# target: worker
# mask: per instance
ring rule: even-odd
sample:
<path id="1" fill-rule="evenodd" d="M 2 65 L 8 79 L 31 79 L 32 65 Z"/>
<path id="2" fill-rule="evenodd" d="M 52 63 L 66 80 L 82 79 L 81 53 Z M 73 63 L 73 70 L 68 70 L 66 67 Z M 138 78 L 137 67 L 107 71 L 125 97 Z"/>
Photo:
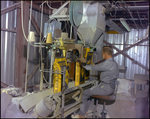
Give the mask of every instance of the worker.
<path id="1" fill-rule="evenodd" d="M 89 97 L 93 95 L 110 95 L 114 93 L 115 87 L 115 82 L 119 76 L 119 70 L 118 65 L 114 59 L 112 58 L 113 50 L 111 46 L 103 46 L 102 52 L 103 58 L 105 61 L 95 65 L 87 65 L 83 66 L 86 70 L 97 71 L 101 71 L 100 79 L 100 83 L 99 81 L 98 85 L 91 87 L 90 89 L 84 90 L 82 98 L 82 103 L 77 115 L 73 115 L 70 117 L 75 118 L 84 118 L 85 115 L 88 110 L 88 109 L 90 105 L 90 100 L 88 100 Z"/>

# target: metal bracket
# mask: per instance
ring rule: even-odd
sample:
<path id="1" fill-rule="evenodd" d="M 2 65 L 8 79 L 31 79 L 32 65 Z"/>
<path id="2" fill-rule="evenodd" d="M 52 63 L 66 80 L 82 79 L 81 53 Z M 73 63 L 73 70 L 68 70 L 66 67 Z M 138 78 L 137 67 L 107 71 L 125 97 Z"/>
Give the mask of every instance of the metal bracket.
<path id="1" fill-rule="evenodd" d="M 76 97 L 79 93 L 79 91 L 78 91 L 71 97 L 74 98 L 77 102 L 81 102 L 82 100 L 83 90 L 79 85 L 78 87 L 80 91 L 80 96 L 78 98 Z"/>
<path id="2" fill-rule="evenodd" d="M 60 108 L 61 100 L 59 96 L 55 96 L 53 97 L 57 102 L 56 110 L 54 111 L 54 115 L 59 115 Z M 58 118 L 59 118 L 59 117 L 58 116 Z"/>

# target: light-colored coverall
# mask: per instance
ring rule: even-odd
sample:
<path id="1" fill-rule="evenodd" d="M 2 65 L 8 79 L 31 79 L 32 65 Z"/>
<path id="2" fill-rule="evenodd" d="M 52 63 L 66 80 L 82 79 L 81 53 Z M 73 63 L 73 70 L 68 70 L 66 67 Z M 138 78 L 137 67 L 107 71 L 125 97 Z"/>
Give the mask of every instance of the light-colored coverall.
<path id="1" fill-rule="evenodd" d="M 91 101 L 86 99 L 90 98 L 90 96 L 95 95 L 111 95 L 114 91 L 115 84 L 115 80 L 112 79 L 117 79 L 119 76 L 119 71 L 118 64 L 114 60 L 112 57 L 108 59 L 103 62 L 96 65 L 89 65 L 83 66 L 86 70 L 97 71 L 101 71 L 100 80 L 102 81 L 96 86 L 91 87 L 90 89 L 84 90 L 82 98 L 82 103 L 80 109 L 78 113 L 79 115 L 83 115 L 83 117 L 88 110 L 90 105 L 90 103 Z M 111 81 L 111 86 L 110 84 Z"/>

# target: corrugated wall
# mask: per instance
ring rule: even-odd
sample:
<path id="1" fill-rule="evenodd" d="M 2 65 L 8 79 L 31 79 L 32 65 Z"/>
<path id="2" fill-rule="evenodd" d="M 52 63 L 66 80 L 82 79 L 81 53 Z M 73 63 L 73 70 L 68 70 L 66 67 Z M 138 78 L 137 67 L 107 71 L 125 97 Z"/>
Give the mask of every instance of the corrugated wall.
<path id="1" fill-rule="evenodd" d="M 5 31 L 1 31 L 1 81 L 9 85 L 12 84 L 14 85 L 14 80 L 15 76 L 14 72 L 15 68 L 15 47 L 16 37 L 16 33 L 9 32 Z M 14 10 L 5 14 L 1 15 L 1 28 L 10 29 L 14 29 L 16 26 L 16 17 L 13 16 L 16 16 L 16 10 Z M 15 3 L 13 2 L 15 1 L 1 1 L 1 9 L 5 8 Z"/>
<path id="2" fill-rule="evenodd" d="M 109 34 L 105 35 L 105 40 L 113 44 L 123 44 L 124 39 L 125 37 L 125 43 L 125 47 L 129 47 L 131 45 L 126 45 L 127 44 L 134 44 L 135 42 L 136 41 L 146 35 L 146 29 L 139 29 L 139 31 L 135 30 L 137 29 L 132 29 L 128 34 L 127 32 L 124 34 Z M 133 62 L 129 59 L 125 57 L 121 54 L 119 55 L 113 58 L 115 59 L 119 66 L 124 66 L 124 62 L 126 67 L 127 65 L 127 69 L 126 74 L 122 73 L 119 74 L 119 78 L 134 79 L 134 74 L 150 74 L 146 70 L 141 67 Z M 144 46 L 135 46 L 130 49 L 126 52 L 129 56 L 137 61 L 146 67 L 149 68 L 149 46 L 145 46 L 148 45 L 149 45 L 149 40 L 139 44 Z M 123 50 L 123 45 L 113 45 L 116 47 L 120 49 L 121 50 Z M 114 53 L 118 52 L 115 49 L 114 48 Z"/>
<path id="3" fill-rule="evenodd" d="M 5 31 L 1 31 L 1 81 L 9 85 L 12 84 L 14 85 L 15 76 L 14 72 L 15 68 L 15 57 L 16 37 L 16 33 L 7 32 Z M 142 74 L 149 74 L 149 73 L 145 71 L 146 70 L 142 68 L 127 58 L 124 58 L 124 56 L 120 54 L 114 58 L 117 62 L 119 65 L 123 66 L 125 61 L 125 65 L 127 66 L 127 70 L 126 74 L 122 73 L 120 73 L 119 78 L 134 79 L 134 75 L 135 73 Z M 127 54 L 145 66 L 149 68 L 149 46 L 136 46 L 127 51 Z M 17 12 L 18 11 L 14 10 L 6 14 L 2 15 L 1 16 L 1 28 L 12 29 L 16 27 L 16 20 Z M 146 29 L 141 29 L 138 31 L 134 29 L 132 29 L 130 33 L 125 33 L 125 43 L 128 44 L 132 44 L 137 40 L 146 34 Z M 30 74 L 37 64 L 36 65 L 36 60 L 39 59 L 39 48 L 34 47 L 30 45 L 29 64 L 28 71 L 28 75 Z M 107 34 L 104 39 L 109 42 L 113 44 L 123 44 L 124 34 Z M 40 29 L 41 17 L 41 13 L 40 13 L 36 11 L 32 10 L 32 13 Z M 39 69 L 29 83 L 29 85 L 38 83 L 40 79 L 40 74 Z M 11 5 L 15 3 L 12 1 L 1 1 L 1 9 L 2 9 Z M 48 19 L 48 15 L 43 15 L 42 33 L 44 33 L 44 24 Z M 114 45 L 121 50 L 123 50 L 123 45 Z M 146 42 L 141 43 L 141 45 L 149 45 L 148 41 L 144 41 Z M 31 24 L 31 31 L 35 31 L 33 26 Z M 39 37 L 36 37 L 36 41 L 39 41 Z M 116 50 L 114 50 L 114 53 L 116 53 Z M 37 34 L 36 31 L 35 34 Z M 130 45 L 126 46 L 127 47 Z"/>
<path id="4" fill-rule="evenodd" d="M 40 59 L 39 54 L 39 49 L 38 47 L 34 47 L 30 45 L 29 61 L 28 70 L 29 71 L 28 74 L 30 74 L 33 70 L 37 64 L 38 62 L 39 64 L 39 57 Z M 40 72 L 39 70 L 41 69 L 38 69 L 38 70 L 29 83 L 29 85 L 36 84 L 40 82 Z M 32 14 L 36 21 L 40 29 L 41 23 L 41 13 L 34 10 L 32 10 Z M 48 15 L 44 15 L 43 13 L 42 26 L 42 32 L 44 35 L 44 23 L 48 21 Z M 35 32 L 35 34 L 37 34 L 32 24 L 31 23 L 31 27 L 30 30 Z M 36 42 L 39 42 L 40 41 L 40 37 L 35 37 Z"/>
<path id="5" fill-rule="evenodd" d="M 14 85 L 15 77 L 15 58 L 16 40 L 16 33 L 9 32 L 5 31 L 1 31 L 1 81 L 9 85 L 12 84 Z M 1 15 L 1 28 L 10 29 L 14 29 L 16 26 L 17 10 L 13 10 L 13 11 L 7 13 L 3 15 Z M 30 46 L 29 60 L 28 75 L 30 74 L 37 64 L 36 65 L 35 60 L 39 57 L 38 52 L 39 52 L 39 48 L 36 48 L 32 46 Z M 40 29 L 41 23 L 41 13 L 34 10 L 32 10 L 32 14 L 34 17 Z M 32 79 L 29 83 L 30 84 L 34 84 L 40 81 L 39 80 L 40 75 L 39 70 L 38 70 Z M 5 8 L 15 3 L 14 1 L 1 1 L 1 9 Z M 42 33 L 44 34 L 44 23 L 47 22 L 48 18 L 48 15 L 44 15 L 43 13 Z M 35 31 L 35 34 L 38 34 L 34 29 L 33 25 L 31 23 L 31 31 Z M 37 42 L 38 42 L 40 37 L 35 37 Z M 24 27 L 26 27 L 25 25 Z"/>

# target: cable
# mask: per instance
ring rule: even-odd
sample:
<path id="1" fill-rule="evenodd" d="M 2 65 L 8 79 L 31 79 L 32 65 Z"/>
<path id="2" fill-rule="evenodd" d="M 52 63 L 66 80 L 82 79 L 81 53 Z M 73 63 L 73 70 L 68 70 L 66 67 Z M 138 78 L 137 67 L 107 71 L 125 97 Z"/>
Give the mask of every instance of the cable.
<path id="1" fill-rule="evenodd" d="M 47 81 L 44 76 L 43 74 L 43 78 L 47 84 L 52 85 L 52 83 L 47 82 Z"/>
<path id="2" fill-rule="evenodd" d="M 55 9 L 57 8 L 52 8 L 51 5 L 50 7 L 47 0 L 47 6 L 51 9 Z"/>
<path id="3" fill-rule="evenodd" d="M 132 22 L 133 21 L 135 25 L 137 30 L 138 30 L 138 28 L 135 22 L 135 20 L 133 20 L 133 18 L 132 14 L 129 9 L 128 6 L 127 6 L 125 1 L 123 0 L 123 1 L 126 6 L 129 13 L 132 18 Z"/>
<path id="4" fill-rule="evenodd" d="M 147 36 L 149 32 L 149 26 L 147 26 L 146 32 L 145 36 L 144 36 L 139 39 L 135 41 L 135 43 L 140 40 Z"/>
<path id="5" fill-rule="evenodd" d="M 23 31 L 23 34 L 27 42 L 28 42 L 28 40 L 25 34 L 25 31 L 24 31 L 24 26 L 23 26 L 23 1 L 21 1 L 21 21 L 22 21 L 22 24 L 21 25 L 22 25 L 22 31 Z M 31 3 L 31 11 L 30 11 L 30 22 L 29 22 L 29 29 L 30 29 L 30 25 L 31 25 L 32 3 Z M 40 47 L 36 45 L 31 44 L 30 42 L 29 43 L 31 45 L 35 47 Z M 32 2 L 32 1 L 31 1 Z M 30 30 L 29 30 L 30 31 Z"/>
<path id="6" fill-rule="evenodd" d="M 43 6 L 44 2 L 45 4 L 46 2 L 45 0 L 40 6 L 40 7 Z"/>
<path id="7" fill-rule="evenodd" d="M 117 12 L 116 7 L 116 3 L 118 2 L 115 2 L 115 14 L 113 16 L 110 12 L 110 16 L 112 17 L 116 17 Z"/>
<path id="8" fill-rule="evenodd" d="M 27 41 L 28 43 L 28 40 L 25 34 L 23 24 L 23 1 L 21 1 L 21 12 L 22 24 L 22 28 L 23 34 L 25 38 Z"/>
<path id="9" fill-rule="evenodd" d="M 12 84 L 7 87 L 7 88 L 11 88 L 11 87 L 15 88 L 16 87 Z"/>
<path id="10" fill-rule="evenodd" d="M 140 16 L 138 11 L 137 9 L 137 13 L 142 27 L 143 27 L 142 21 L 140 20 Z M 136 7 L 136 3 L 134 1 L 134 3 Z"/>

